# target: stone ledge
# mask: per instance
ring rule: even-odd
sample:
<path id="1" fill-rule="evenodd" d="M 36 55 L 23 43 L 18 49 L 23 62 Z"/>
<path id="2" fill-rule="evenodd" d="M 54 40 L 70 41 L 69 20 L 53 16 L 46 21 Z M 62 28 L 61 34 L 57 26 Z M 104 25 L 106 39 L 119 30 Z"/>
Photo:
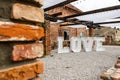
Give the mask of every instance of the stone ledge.
<path id="1" fill-rule="evenodd" d="M 0 80 L 26 80 L 34 78 L 39 74 L 43 74 L 44 69 L 44 65 L 43 62 L 37 61 L 37 62 L 29 64 L 24 65 L 11 68 L 3 70 L 0 71 Z"/>

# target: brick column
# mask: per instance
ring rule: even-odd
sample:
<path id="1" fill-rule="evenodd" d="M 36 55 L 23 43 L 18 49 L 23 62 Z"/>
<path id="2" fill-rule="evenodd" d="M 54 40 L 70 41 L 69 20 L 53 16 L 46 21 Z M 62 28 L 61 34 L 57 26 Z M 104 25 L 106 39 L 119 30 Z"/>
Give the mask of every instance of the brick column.
<path id="1" fill-rule="evenodd" d="M 51 46 L 50 41 L 51 43 L 50 38 L 50 21 L 46 20 L 45 23 L 45 42 L 44 43 L 45 47 L 45 51 L 46 55 L 49 55 L 51 52 Z"/>
<path id="2" fill-rule="evenodd" d="M 89 28 L 89 37 L 93 37 L 94 32 L 94 28 Z"/>

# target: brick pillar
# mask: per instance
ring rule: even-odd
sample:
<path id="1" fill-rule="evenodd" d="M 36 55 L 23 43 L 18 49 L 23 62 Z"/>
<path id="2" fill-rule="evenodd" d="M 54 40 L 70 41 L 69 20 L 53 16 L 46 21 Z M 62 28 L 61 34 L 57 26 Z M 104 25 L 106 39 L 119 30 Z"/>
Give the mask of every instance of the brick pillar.
<path id="1" fill-rule="evenodd" d="M 93 37 L 94 32 L 94 28 L 89 28 L 89 37 Z"/>
<path id="2" fill-rule="evenodd" d="M 45 51 L 46 55 L 52 54 L 51 53 L 51 46 L 50 41 L 51 43 L 50 38 L 50 21 L 46 20 L 45 23 L 45 44 L 44 42 L 45 46 Z"/>

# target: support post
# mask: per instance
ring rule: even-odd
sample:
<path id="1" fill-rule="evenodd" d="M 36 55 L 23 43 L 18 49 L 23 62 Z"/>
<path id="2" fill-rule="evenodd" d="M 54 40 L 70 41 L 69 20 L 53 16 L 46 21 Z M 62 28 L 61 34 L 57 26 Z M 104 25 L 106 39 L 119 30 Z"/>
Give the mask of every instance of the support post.
<path id="1" fill-rule="evenodd" d="M 89 37 L 93 37 L 94 33 L 94 28 L 89 28 Z"/>

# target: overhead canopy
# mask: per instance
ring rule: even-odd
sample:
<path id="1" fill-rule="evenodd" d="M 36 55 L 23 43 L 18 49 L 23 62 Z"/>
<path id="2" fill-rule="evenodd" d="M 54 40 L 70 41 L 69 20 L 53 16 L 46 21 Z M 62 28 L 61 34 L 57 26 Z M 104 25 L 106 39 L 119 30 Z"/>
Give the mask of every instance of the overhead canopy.
<path id="1" fill-rule="evenodd" d="M 108 23 L 101 24 L 99 25 L 104 25 L 109 23 L 109 25 L 114 24 L 120 23 L 118 19 L 117 21 L 119 22 L 114 23 L 114 22 L 115 19 L 113 18 L 117 18 L 120 17 L 120 1 L 118 0 L 76 0 L 78 1 L 74 0 L 44 0 L 44 10 L 47 11 L 55 8 L 58 7 L 65 5 L 69 3 L 70 3 L 74 6 L 78 8 L 82 11 L 84 12 L 77 14 L 69 16 L 62 17 L 61 19 L 60 18 L 55 18 L 57 19 L 63 20 L 65 21 L 70 18 L 75 18 L 79 20 L 80 21 L 89 21 L 93 23 L 93 24 L 100 23 L 107 21 Z M 110 19 L 113 19 L 113 23 L 112 22 L 110 24 L 108 20 Z M 78 22 L 77 25 L 79 24 Z"/>

